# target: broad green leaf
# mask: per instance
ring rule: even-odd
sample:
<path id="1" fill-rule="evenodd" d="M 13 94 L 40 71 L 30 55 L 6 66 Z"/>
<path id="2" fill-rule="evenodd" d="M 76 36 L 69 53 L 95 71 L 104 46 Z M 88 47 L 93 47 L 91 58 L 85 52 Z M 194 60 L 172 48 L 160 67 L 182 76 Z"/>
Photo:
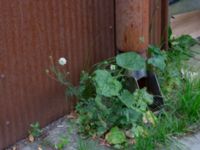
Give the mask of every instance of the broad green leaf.
<path id="1" fill-rule="evenodd" d="M 153 100 L 153 96 L 147 93 L 146 89 L 138 89 L 132 94 L 127 90 L 123 90 L 122 93 L 118 96 L 121 102 L 128 108 L 130 108 L 138 113 L 142 113 L 142 112 L 146 111 L 146 110 L 148 106 L 148 104 L 152 104 Z"/>
<path id="2" fill-rule="evenodd" d="M 142 115 L 143 114 L 139 112 L 134 109 L 130 108 L 125 108 L 121 110 L 122 114 L 122 115 L 126 117 L 126 120 L 127 124 L 133 124 L 137 122 L 138 120 L 138 118 L 139 120 Z"/>
<path id="3" fill-rule="evenodd" d="M 134 92 L 133 96 L 134 94 L 135 108 L 137 108 L 137 111 L 141 112 L 141 113 L 146 111 L 148 106 L 148 105 L 153 103 L 153 96 L 149 94 L 146 90 L 147 89 L 138 89 Z"/>
<path id="4" fill-rule="evenodd" d="M 117 144 L 121 144 L 125 142 L 126 140 L 126 138 L 124 132 L 119 129 L 118 127 L 113 127 L 107 135 L 106 133 L 106 137 L 105 137 L 107 142 L 110 144 L 115 144 L 113 145 Z"/>
<path id="5" fill-rule="evenodd" d="M 130 71 L 135 71 L 139 70 L 146 69 L 145 59 L 141 56 L 138 54 L 134 52 L 128 52 L 126 53 L 120 54 L 116 57 L 116 61 L 117 65 L 119 65 L 121 67 Z"/>
<path id="6" fill-rule="evenodd" d="M 94 80 L 96 84 L 96 90 L 97 94 L 102 95 L 108 97 L 116 96 L 119 95 L 119 91 L 120 91 L 122 87 L 121 83 L 114 78 L 112 76 L 108 71 L 104 70 L 96 70 L 95 73 Z"/>
<path id="7" fill-rule="evenodd" d="M 134 92 L 134 96 L 135 100 L 140 101 L 138 102 L 143 102 L 147 104 L 152 104 L 153 102 L 153 96 L 147 92 L 146 88 L 142 88 L 144 89 L 138 89 Z"/>
<path id="8" fill-rule="evenodd" d="M 127 90 L 123 90 L 119 97 L 120 101 L 125 105 L 127 106 L 125 107 L 131 108 L 133 106 L 134 102 L 134 98 L 133 94 L 132 94 Z"/>
<path id="9" fill-rule="evenodd" d="M 148 60 L 148 64 L 149 64 L 163 71 L 165 69 L 166 65 L 165 61 L 165 57 L 164 57 L 160 55 L 155 55 L 155 56 L 149 59 Z"/>

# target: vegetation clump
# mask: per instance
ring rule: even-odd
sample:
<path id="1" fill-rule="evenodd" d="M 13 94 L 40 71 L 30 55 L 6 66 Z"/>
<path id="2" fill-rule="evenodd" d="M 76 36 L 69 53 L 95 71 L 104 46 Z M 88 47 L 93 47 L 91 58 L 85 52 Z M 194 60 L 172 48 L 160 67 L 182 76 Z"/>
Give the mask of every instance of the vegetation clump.
<path id="1" fill-rule="evenodd" d="M 170 47 L 168 51 L 162 51 L 159 47 L 153 46 L 149 46 L 149 55 L 152 56 L 148 59 L 145 59 L 135 52 L 129 52 L 120 54 L 115 57 L 108 59 L 93 66 L 92 70 L 88 72 L 83 71 L 81 75 L 79 86 L 76 87 L 71 84 L 67 78 L 69 75 L 59 71 L 54 65 L 50 68 L 60 82 L 67 86 L 66 95 L 74 96 L 79 100 L 76 106 L 76 111 L 78 115 L 77 122 L 79 126 L 79 133 L 85 137 L 101 138 L 105 140 L 108 144 L 113 146 L 118 149 L 131 147 L 137 149 L 154 149 L 162 144 L 166 145 L 170 141 L 171 137 L 187 131 L 188 127 L 200 119 L 200 112 L 198 108 L 200 105 L 200 82 L 193 82 L 182 74 L 183 62 L 192 56 L 192 53 L 188 49 L 197 42 L 189 36 L 185 35 L 178 38 L 173 38 L 171 34 L 169 34 L 169 43 Z M 154 112 L 150 111 L 149 106 L 154 102 L 153 95 L 145 88 L 132 88 L 130 84 L 134 84 L 134 79 L 129 76 L 130 72 L 138 71 L 139 70 L 152 71 L 156 73 L 160 84 L 164 94 L 165 104 L 157 114 Z"/>

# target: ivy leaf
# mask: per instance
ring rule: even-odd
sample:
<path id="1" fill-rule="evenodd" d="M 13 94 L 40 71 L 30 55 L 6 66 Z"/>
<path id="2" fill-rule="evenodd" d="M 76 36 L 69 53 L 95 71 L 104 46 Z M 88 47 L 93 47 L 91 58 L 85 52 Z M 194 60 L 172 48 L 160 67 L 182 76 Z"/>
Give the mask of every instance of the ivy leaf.
<path id="1" fill-rule="evenodd" d="M 119 95 L 119 91 L 123 88 L 122 87 L 121 83 L 114 78 L 112 76 L 108 71 L 104 70 L 96 70 L 95 73 L 94 80 L 96 84 L 96 90 L 97 94 L 102 95 L 106 97 L 110 97 Z"/>
<path id="2" fill-rule="evenodd" d="M 166 65 L 165 61 L 166 59 L 166 58 L 160 55 L 158 55 L 153 57 L 149 59 L 148 58 L 148 62 L 147 60 L 148 64 L 149 64 L 163 71 L 165 69 Z"/>
<path id="3" fill-rule="evenodd" d="M 145 59 L 141 56 L 138 54 L 134 52 L 129 52 L 121 54 L 116 57 L 116 61 L 117 65 L 119 65 L 121 67 L 130 71 L 135 71 L 139 70 L 146 69 Z"/>
<path id="4" fill-rule="evenodd" d="M 115 144 L 113 145 L 117 144 L 121 144 L 125 142 L 126 140 L 126 138 L 124 132 L 122 131 L 117 127 L 113 127 L 108 134 L 107 133 L 105 138 L 106 140 L 109 144 Z"/>

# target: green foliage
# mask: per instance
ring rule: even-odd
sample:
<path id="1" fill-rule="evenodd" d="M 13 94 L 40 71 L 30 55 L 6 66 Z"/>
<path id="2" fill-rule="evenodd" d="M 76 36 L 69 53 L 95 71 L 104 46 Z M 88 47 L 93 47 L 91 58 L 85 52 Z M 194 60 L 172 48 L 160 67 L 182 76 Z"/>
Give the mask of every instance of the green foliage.
<path id="1" fill-rule="evenodd" d="M 192 46 L 198 43 L 197 40 L 196 40 L 189 35 L 183 35 L 181 36 L 176 39 L 175 38 L 175 42 L 179 42 L 178 43 L 183 49 L 183 50 L 187 48 L 188 49 Z"/>
<path id="2" fill-rule="evenodd" d="M 165 69 L 166 65 L 166 54 L 165 52 L 160 50 L 158 47 L 154 46 L 149 46 L 149 49 L 148 50 L 151 56 L 151 58 L 149 58 L 147 62 L 149 62 L 147 63 L 155 67 L 156 68 L 160 69 L 162 71 Z"/>
<path id="3" fill-rule="evenodd" d="M 117 144 L 121 144 L 125 142 L 126 140 L 126 138 L 124 132 L 122 131 L 117 127 L 113 127 L 106 135 L 105 139 L 109 142 L 108 143 L 116 145 Z"/>
<path id="4" fill-rule="evenodd" d="M 69 143 L 69 140 L 67 135 L 66 137 L 62 137 L 58 140 L 60 141 L 55 145 L 55 148 L 59 150 L 63 150 Z"/>
<path id="5" fill-rule="evenodd" d="M 166 96 L 172 96 L 172 98 L 174 94 L 173 91 L 174 91 L 180 87 L 182 80 L 181 68 L 182 69 L 186 67 L 186 66 L 184 61 L 190 59 L 188 58 L 192 57 L 192 51 L 190 51 L 190 47 L 197 43 L 197 41 L 190 36 L 188 35 L 184 35 L 177 38 L 173 38 L 172 33 L 169 38 L 170 46 L 169 50 L 166 53 L 166 66 L 164 70 L 162 71 L 157 70 L 156 72 L 159 78 L 159 81 L 161 85 L 161 87 L 163 91 Z"/>
<path id="6" fill-rule="evenodd" d="M 145 59 L 141 56 L 134 52 L 129 52 L 121 54 L 117 56 L 116 57 L 116 61 L 117 65 L 119 65 L 121 67 L 130 71 L 135 71 L 144 69 L 145 70 L 146 68 Z"/>
<path id="7" fill-rule="evenodd" d="M 184 87 L 184 88 L 177 91 L 176 95 L 173 95 L 173 99 L 166 101 L 166 105 L 164 110 L 163 111 L 162 115 L 158 116 L 157 119 L 158 117 L 157 123 L 155 128 L 148 128 L 144 126 L 149 135 L 144 138 L 144 136 L 138 136 L 136 140 L 136 149 L 144 149 L 148 146 L 149 146 L 149 150 L 153 150 L 156 149 L 160 144 L 160 146 L 164 145 L 165 148 L 172 145 L 171 137 L 174 136 L 178 136 L 188 131 L 191 132 L 191 129 L 187 129 L 192 125 L 196 125 L 199 126 L 200 114 L 200 109 L 199 111 L 200 103 L 200 80 L 196 81 L 186 80 L 186 82 L 182 83 Z M 176 149 L 183 149 L 183 145 L 177 142 Z M 172 140 L 175 141 L 175 139 Z"/>
<path id="8" fill-rule="evenodd" d="M 153 102 L 153 96 L 147 93 L 146 89 L 138 89 L 132 93 L 123 85 L 126 81 L 124 77 L 118 76 L 119 72 L 115 74 L 108 70 L 101 70 L 99 69 L 90 74 L 90 78 L 87 78 L 88 81 L 84 81 L 85 83 L 89 83 L 90 86 L 94 87 L 93 93 L 87 93 L 87 99 L 84 97 L 80 98 L 80 102 L 77 104 L 76 109 L 79 115 L 78 121 L 77 121 L 80 126 L 80 132 L 86 135 L 92 136 L 96 135 L 101 137 L 114 126 L 124 129 L 129 128 L 138 122 L 141 122 L 143 113 L 148 110 L 148 105 Z M 78 90 L 82 92 L 78 95 L 84 95 L 85 90 Z M 82 84 L 80 88 L 85 89 Z"/>
<path id="9" fill-rule="evenodd" d="M 77 122 L 79 125 L 79 132 L 86 136 L 95 136 L 111 140 L 112 135 L 112 131 L 114 132 L 116 128 L 123 132 L 128 130 L 137 124 L 142 124 L 142 118 L 144 113 L 148 111 L 148 105 L 153 103 L 153 96 L 148 93 L 146 89 L 135 89 L 134 91 L 130 91 L 126 86 L 129 81 L 127 80 L 129 69 L 127 70 L 126 57 L 134 56 L 139 55 L 134 53 L 130 53 L 129 55 L 125 55 L 121 54 L 114 58 L 112 60 L 112 64 L 107 63 L 111 60 L 105 61 L 96 65 L 94 71 L 89 73 L 83 72 L 80 82 L 80 86 L 77 88 L 79 92 L 78 97 L 80 101 L 76 106 L 76 110 L 79 115 Z M 121 142 L 119 143 L 108 141 L 109 142 L 117 147 L 121 147 Z M 136 59 L 135 61 L 136 65 L 138 63 Z M 128 141 L 124 140 L 123 139 L 123 143 Z M 139 67 L 139 70 L 144 69 Z M 112 130 L 110 130 L 114 127 L 117 127 Z M 105 134 L 109 132 L 111 134 Z M 124 136 L 124 139 L 128 137 Z M 118 64 L 120 61 L 120 65 Z"/>
<path id="10" fill-rule="evenodd" d="M 200 80 L 190 81 L 191 80 L 186 80 L 184 84 L 184 87 L 182 91 L 178 96 L 180 100 L 178 101 L 176 101 L 177 111 L 177 113 L 184 115 L 187 119 L 188 120 L 190 120 L 190 122 L 196 122 L 200 117 L 200 84 Z"/>
<path id="11" fill-rule="evenodd" d="M 119 98 L 121 101 L 121 102 L 125 104 L 127 108 L 130 108 L 140 113 L 144 113 L 147 109 L 148 104 L 152 104 L 153 102 L 153 96 L 147 93 L 146 89 L 139 89 L 141 90 L 136 89 L 136 91 L 132 94 L 127 90 L 122 91 L 121 96 L 120 94 Z"/>
<path id="12" fill-rule="evenodd" d="M 114 78 L 112 76 L 108 71 L 104 70 L 97 70 L 93 73 L 95 73 L 94 80 L 96 88 L 96 92 L 99 96 L 100 95 L 108 97 L 115 96 L 119 95 L 119 91 L 120 91 L 122 87 L 121 83 Z"/>
<path id="13" fill-rule="evenodd" d="M 76 106 L 76 111 L 78 114 L 77 124 L 79 125 L 79 133 L 87 137 L 97 137 L 105 139 L 105 140 L 116 148 L 124 148 L 128 145 L 130 140 L 136 140 L 135 149 L 146 149 L 147 146 L 149 150 L 157 148 L 159 144 L 166 144 L 170 141 L 170 137 L 186 131 L 187 127 L 193 122 L 200 119 L 200 111 L 196 111 L 200 106 L 199 86 L 200 84 L 193 86 L 189 81 L 188 85 L 185 78 L 184 80 L 181 73 L 183 66 L 183 61 L 188 59 L 192 54 L 189 50 L 190 47 L 197 42 L 189 36 L 185 35 L 178 38 L 173 37 L 170 28 L 169 30 L 170 34 L 169 35 L 170 48 L 167 52 L 163 51 L 158 47 L 154 46 L 149 46 L 149 52 L 150 58 L 146 60 L 138 54 L 134 52 L 123 53 L 95 65 L 90 72 L 82 72 L 79 86 L 75 87 L 69 82 L 64 80 L 62 75 L 56 70 L 56 74 L 60 82 L 67 86 L 67 90 L 70 96 L 76 96 L 79 100 Z M 163 92 L 164 92 L 166 98 L 165 105 L 158 116 L 150 111 L 148 107 L 153 101 L 153 97 L 145 88 L 141 89 L 130 89 L 129 83 L 134 82 L 133 78 L 130 82 L 129 73 L 131 71 L 144 70 L 144 69 L 156 72 Z"/>
<path id="14" fill-rule="evenodd" d="M 77 150 L 108 150 L 108 149 L 104 147 L 99 145 L 96 141 L 88 140 L 84 140 L 80 138 L 78 141 L 78 145 Z"/>
<path id="15" fill-rule="evenodd" d="M 35 138 L 39 137 L 41 135 L 42 131 L 41 131 L 39 122 L 36 122 L 30 125 L 29 135 L 30 134 L 31 135 Z"/>
<path id="16" fill-rule="evenodd" d="M 76 110 L 78 114 L 77 124 L 79 125 L 79 132 L 83 135 L 87 137 L 91 137 L 98 136 L 96 137 L 106 138 L 110 144 L 114 144 L 114 146 L 119 148 L 128 144 L 128 139 L 125 135 L 119 134 L 130 130 L 131 129 L 135 129 L 135 134 L 138 134 L 140 129 L 140 124 L 144 124 L 142 118 L 149 110 L 148 106 L 153 103 L 153 96 L 145 89 L 129 89 L 128 85 L 130 81 L 135 83 L 135 79 L 130 79 L 128 72 L 138 70 L 142 70 L 146 69 L 146 65 L 147 61 L 138 54 L 133 52 L 128 53 L 120 54 L 115 57 L 99 63 L 94 66 L 92 72 L 82 72 L 79 86 L 75 87 L 66 79 L 65 81 L 62 74 L 55 68 L 53 70 L 57 77 L 59 77 L 59 81 L 63 84 L 67 86 L 67 94 L 71 96 L 75 96 L 80 100 L 76 106 Z M 125 138 L 115 139 L 112 143 L 113 132 L 117 129 L 119 129 L 118 135 Z M 160 54 L 160 50 L 158 48 L 156 52 Z M 116 140 L 123 140 L 123 142 L 116 142 Z"/>
<path id="17" fill-rule="evenodd" d="M 52 148 L 53 146 L 53 150 L 54 149 L 59 150 L 63 150 L 69 148 L 66 146 L 68 146 L 73 139 L 72 140 L 74 129 L 75 128 L 76 128 L 75 122 L 72 120 L 73 121 L 69 120 L 67 121 L 68 127 L 66 129 L 66 133 L 62 133 L 62 136 L 61 134 L 58 140 L 55 144 L 51 145 Z"/>
<path id="18" fill-rule="evenodd" d="M 188 131 L 188 128 L 192 125 L 199 124 L 200 117 L 200 113 L 199 109 L 200 105 L 200 85 L 200 81 L 195 80 L 195 81 L 188 80 L 187 78 L 183 78 L 181 73 L 181 69 L 187 67 L 183 64 L 187 63 L 184 61 L 192 57 L 192 52 L 189 48 L 198 42 L 188 35 L 184 35 L 177 38 L 173 38 L 171 29 L 169 29 L 169 43 L 170 47 L 166 54 L 166 65 L 163 71 L 159 69 L 155 69 L 156 73 L 157 73 L 162 90 L 164 93 L 166 98 L 165 105 L 162 111 L 161 115 L 158 116 L 156 120 L 157 123 L 155 127 L 150 127 L 143 126 L 148 134 L 150 136 L 145 137 L 141 135 L 137 136 L 136 141 L 135 149 L 146 149 L 147 146 L 149 150 L 159 149 L 163 149 L 163 144 L 165 148 L 169 146 L 171 149 L 172 141 L 176 142 L 174 149 L 183 149 L 184 146 L 173 139 L 172 136 L 178 136 Z M 154 49 L 153 53 L 157 53 L 157 49 Z"/>

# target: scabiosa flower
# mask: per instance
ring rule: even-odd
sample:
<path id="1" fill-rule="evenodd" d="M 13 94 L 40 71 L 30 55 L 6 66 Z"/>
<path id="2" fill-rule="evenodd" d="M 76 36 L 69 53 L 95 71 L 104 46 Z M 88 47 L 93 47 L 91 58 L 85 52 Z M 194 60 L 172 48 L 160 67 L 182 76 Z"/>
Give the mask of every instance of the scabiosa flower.
<path id="1" fill-rule="evenodd" d="M 63 57 L 61 57 L 58 61 L 58 63 L 62 66 L 64 66 L 67 62 L 67 60 Z"/>

